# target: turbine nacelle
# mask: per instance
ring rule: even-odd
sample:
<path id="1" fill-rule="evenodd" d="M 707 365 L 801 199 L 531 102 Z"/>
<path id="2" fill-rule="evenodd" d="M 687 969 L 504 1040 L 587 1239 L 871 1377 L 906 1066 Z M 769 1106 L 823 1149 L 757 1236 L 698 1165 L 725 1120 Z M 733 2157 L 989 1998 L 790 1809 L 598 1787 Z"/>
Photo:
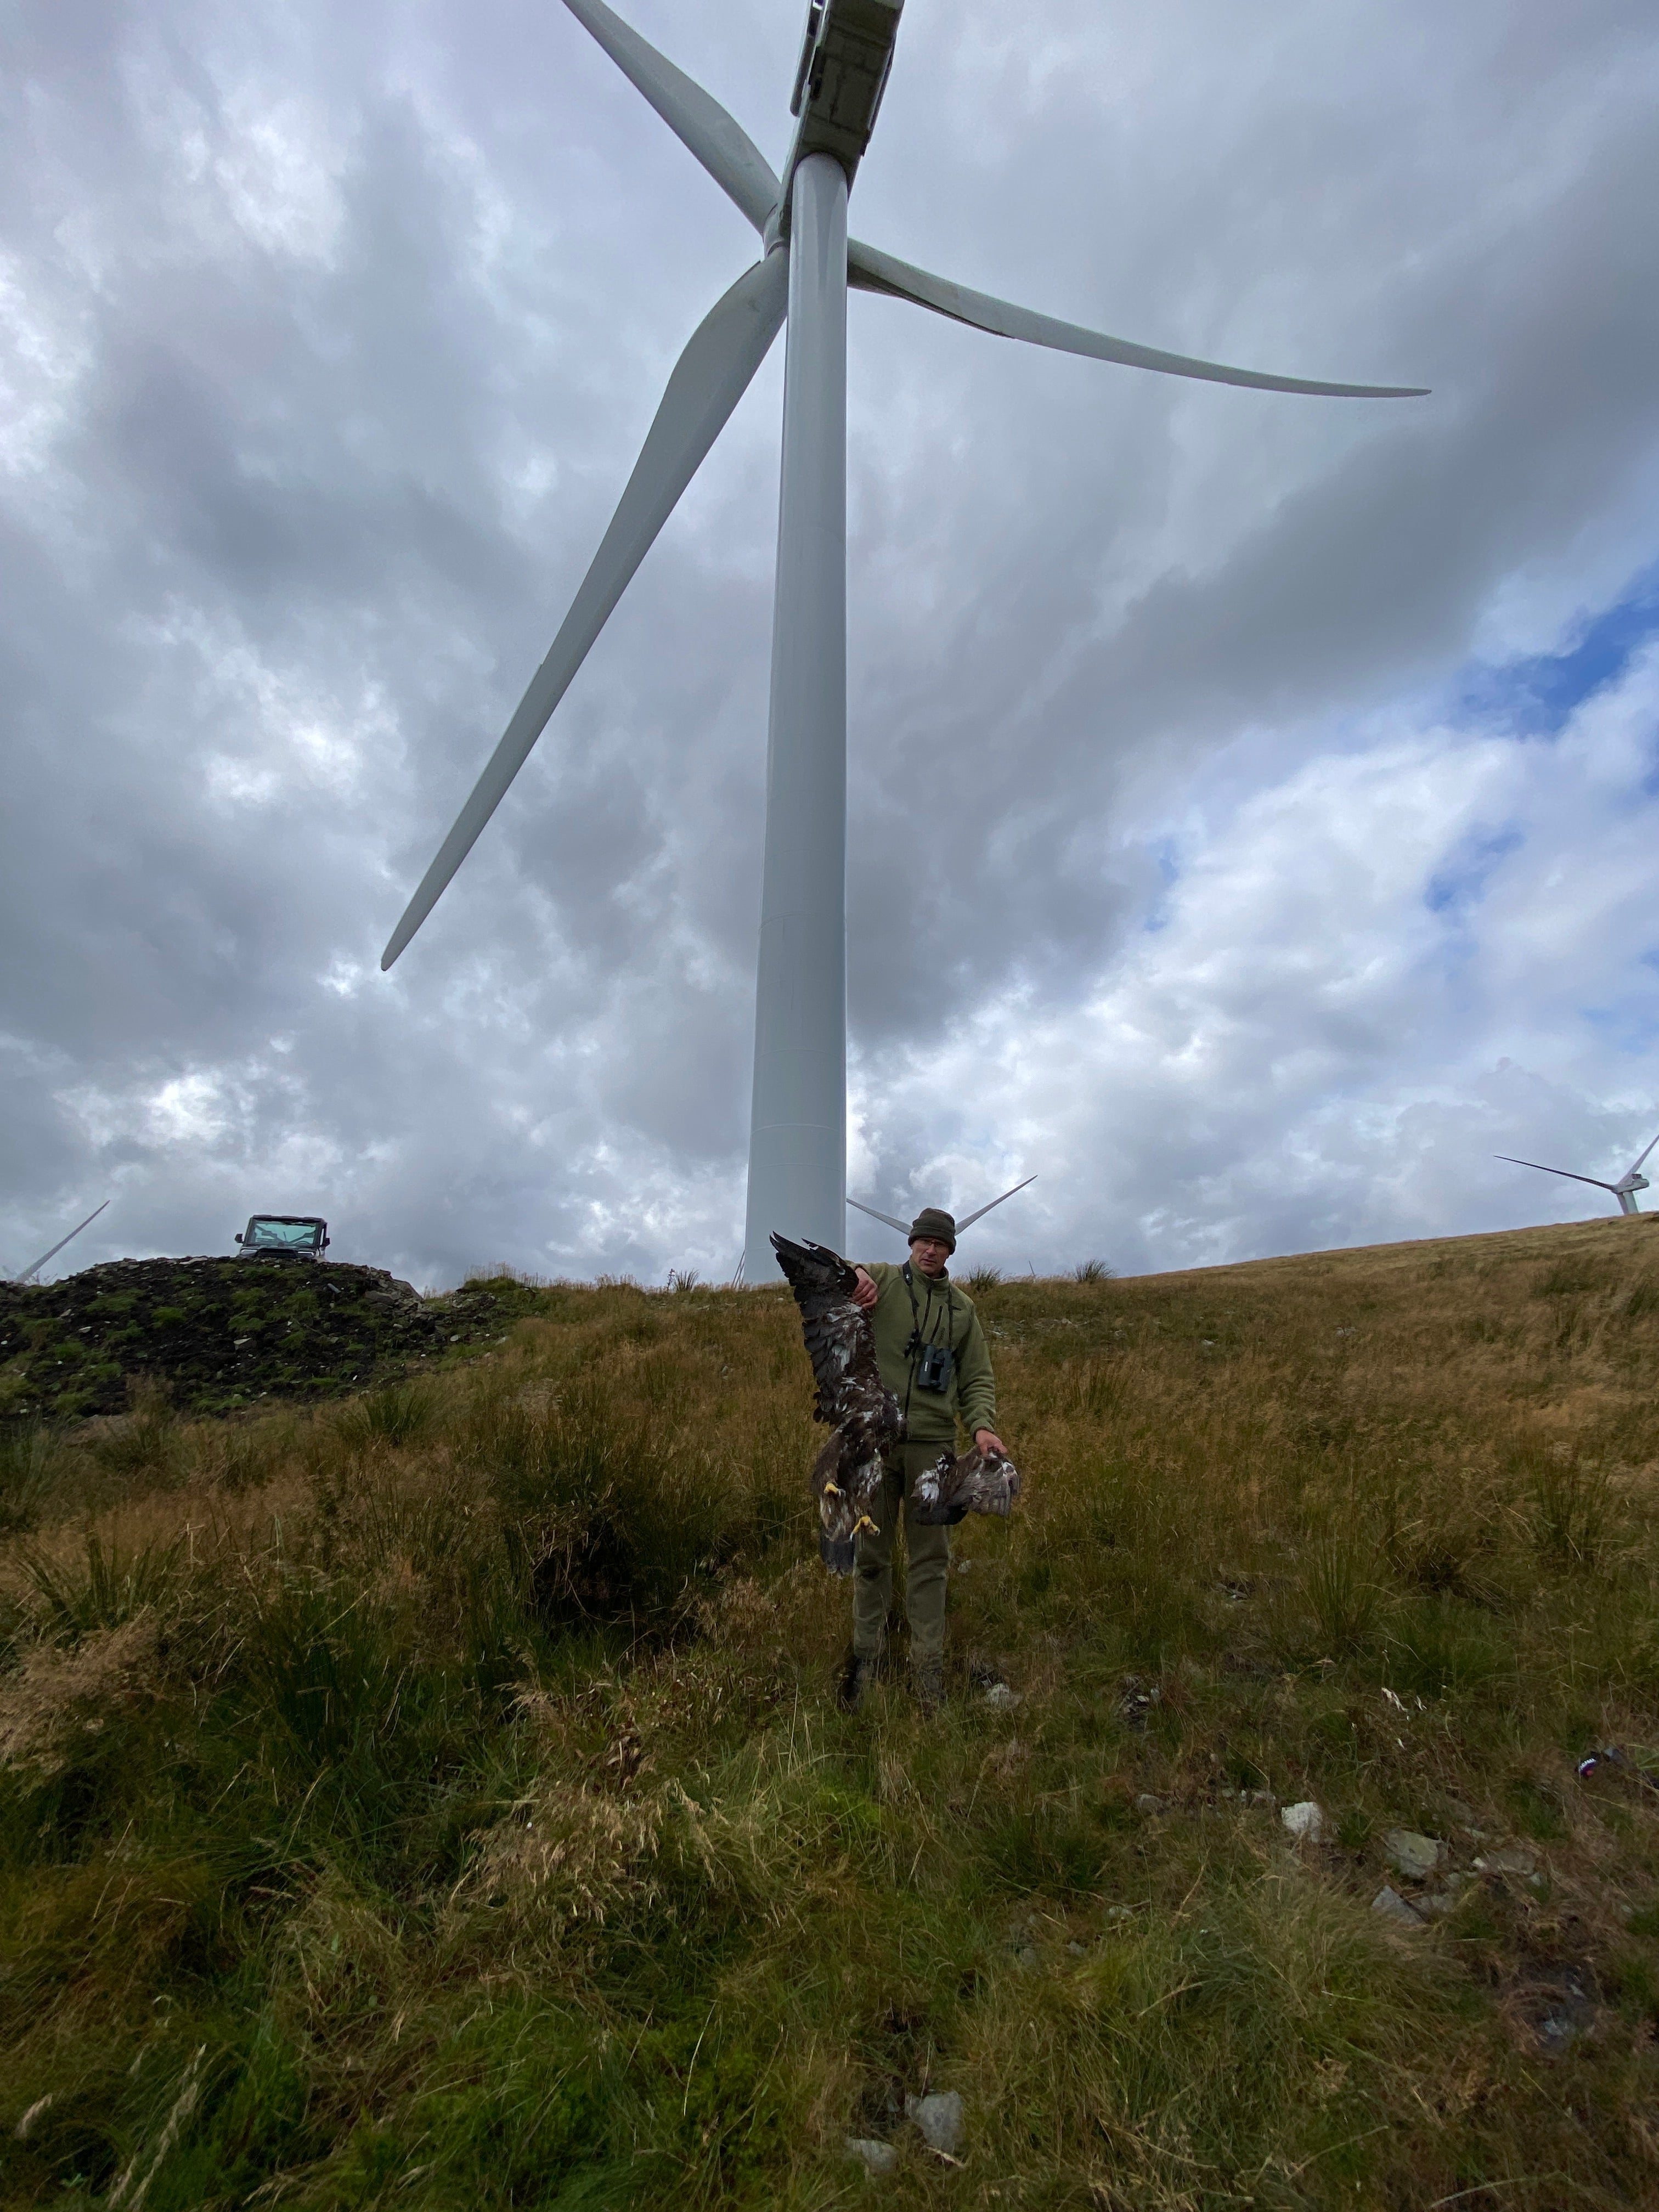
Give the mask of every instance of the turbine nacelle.
<path id="1" fill-rule="evenodd" d="M 871 137 L 890 71 L 903 0 L 811 0 L 790 111 L 799 121 L 783 174 L 778 215 L 786 235 L 791 182 L 799 162 L 816 153 L 830 153 L 842 165 L 850 184 Z"/>

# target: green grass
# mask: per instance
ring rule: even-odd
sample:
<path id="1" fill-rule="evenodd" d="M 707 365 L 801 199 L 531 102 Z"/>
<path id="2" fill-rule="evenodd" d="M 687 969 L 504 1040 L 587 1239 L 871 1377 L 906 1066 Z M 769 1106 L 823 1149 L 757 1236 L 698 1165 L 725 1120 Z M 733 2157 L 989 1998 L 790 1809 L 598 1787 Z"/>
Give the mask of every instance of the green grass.
<path id="1" fill-rule="evenodd" d="M 780 1293 L 511 1285 L 521 1317 L 496 1351 L 325 1407 L 195 1420 L 152 1394 L 120 1420 L 11 1432 L 0 1455 L 0 2203 L 14 2206 L 836 2206 L 1218 2207 L 1630 2206 L 1659 2196 L 1659 1565 L 1650 1378 L 1659 1317 L 1644 1228 L 1612 1224 L 1137 1280 L 986 1281 L 980 1294 L 1025 1492 L 1012 1520 L 957 1534 L 947 1706 L 926 1723 L 908 1693 L 902 1640 L 861 1715 L 834 1704 L 848 1598 L 817 1565 L 808 1496 L 811 1390 L 792 1308 Z M 968 2110 L 962 2165 L 936 2159 L 904 2118 L 905 2095 L 957 2088 Z M 1443 1840 L 1442 1875 L 1424 1888 L 1390 1871 L 1386 1837 L 1405 1826 Z M 1293 1846 L 1263 1795 L 1324 1807 L 1324 1841 Z M 897 2143 L 898 2172 L 869 2184 L 843 2151 L 849 2133 Z M 1437 1908 L 1413 1931 L 1369 1910 L 1385 1880 Z M 1580 1756 L 1622 1745 L 1580 1782 Z"/>

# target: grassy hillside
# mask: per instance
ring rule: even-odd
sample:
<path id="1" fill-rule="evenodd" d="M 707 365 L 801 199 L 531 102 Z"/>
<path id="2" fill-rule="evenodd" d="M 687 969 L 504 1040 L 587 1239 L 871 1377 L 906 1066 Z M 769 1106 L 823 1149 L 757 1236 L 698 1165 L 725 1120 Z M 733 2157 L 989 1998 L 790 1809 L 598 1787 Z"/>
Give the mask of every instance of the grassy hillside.
<path id="1" fill-rule="evenodd" d="M 833 1702 L 849 1605 L 812 1553 L 809 1376 L 785 1294 L 497 1286 L 511 1334 L 486 1354 L 327 1406 L 186 1419 L 152 1385 L 122 1419 L 8 1433 L 0 1474 L 0 2203 L 18 2206 L 704 2206 L 1613 2207 L 1659 2200 L 1659 1527 L 1656 1523 L 1659 1229 L 1617 1221 L 1119 1282 L 1018 1282 L 984 1291 L 1006 1434 L 1028 1478 L 1014 1520 L 958 1533 L 946 1711 L 919 1719 L 902 1663 L 857 1717 Z M 947 2160 L 903 2117 L 906 2094 L 959 2091 L 964 2136 Z M 895 2145 L 895 2170 L 868 2179 L 848 2136 Z M 1292 1842 L 1279 1808 L 1316 1800 L 1323 1835 Z M 1397 1831 L 1431 1839 L 1403 1873 Z"/>

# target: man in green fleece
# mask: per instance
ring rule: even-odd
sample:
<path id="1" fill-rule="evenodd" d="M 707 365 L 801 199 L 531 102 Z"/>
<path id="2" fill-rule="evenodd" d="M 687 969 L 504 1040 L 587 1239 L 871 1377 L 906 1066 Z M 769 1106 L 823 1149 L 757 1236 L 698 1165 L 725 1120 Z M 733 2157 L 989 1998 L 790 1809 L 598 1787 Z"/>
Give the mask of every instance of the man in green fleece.
<path id="1" fill-rule="evenodd" d="M 855 1555 L 853 1650 L 844 1683 L 844 1701 L 854 1709 L 861 1702 L 882 1650 L 892 1595 L 894 1536 L 902 1508 L 907 1547 L 907 1608 L 911 1636 L 912 1678 L 918 1699 L 930 1711 L 941 1701 L 949 1528 L 917 1522 L 908 1504 L 914 1478 L 946 1449 L 955 1449 L 958 1419 L 981 1450 L 1006 1451 L 994 1429 L 994 1382 L 984 1334 L 972 1304 L 949 1279 L 948 1263 L 957 1244 L 955 1219 L 940 1209 L 925 1208 L 911 1225 L 908 1262 L 859 1267 L 855 1302 L 870 1317 L 882 1379 L 897 1398 L 906 1421 L 905 1441 L 888 1453 L 877 1515 L 879 1530 L 859 1534 Z"/>

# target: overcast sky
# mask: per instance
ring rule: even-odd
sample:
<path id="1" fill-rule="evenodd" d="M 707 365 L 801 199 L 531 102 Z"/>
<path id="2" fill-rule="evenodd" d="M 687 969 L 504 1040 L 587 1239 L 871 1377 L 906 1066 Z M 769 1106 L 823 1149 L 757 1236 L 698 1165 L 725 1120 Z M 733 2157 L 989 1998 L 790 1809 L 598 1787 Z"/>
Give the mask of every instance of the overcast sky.
<path id="1" fill-rule="evenodd" d="M 1613 1178 L 1659 1129 L 1659 21 L 1650 0 L 908 0 L 889 94 L 852 202 L 857 234 L 958 279 L 1129 338 L 1294 374 L 1432 384 L 1421 402 L 1314 401 L 1166 380 L 1009 344 L 866 295 L 849 309 L 851 1189 L 890 1210 L 978 1204 L 1025 1174 L 1041 1180 L 969 1236 L 961 1257 L 1046 1272 L 1097 1255 L 1126 1272 L 1610 1212 L 1602 1194 L 1493 1160 L 1509 1152 Z M 495 1260 L 545 1274 L 730 1273 L 741 1245 L 783 349 L 777 346 L 471 860 L 391 977 L 378 953 L 556 629 L 618 495 L 680 346 L 755 251 L 750 228 L 556 0 L 0 0 L 0 1267 L 20 1267 L 104 1196 L 114 1202 L 50 1272 L 124 1254 L 224 1250 L 251 1210 L 326 1212 L 335 1251 L 439 1285 Z M 626 0 L 623 11 L 781 160 L 805 0 Z M 900 1241 L 866 1223 L 852 1248 L 895 1257 Z"/>

